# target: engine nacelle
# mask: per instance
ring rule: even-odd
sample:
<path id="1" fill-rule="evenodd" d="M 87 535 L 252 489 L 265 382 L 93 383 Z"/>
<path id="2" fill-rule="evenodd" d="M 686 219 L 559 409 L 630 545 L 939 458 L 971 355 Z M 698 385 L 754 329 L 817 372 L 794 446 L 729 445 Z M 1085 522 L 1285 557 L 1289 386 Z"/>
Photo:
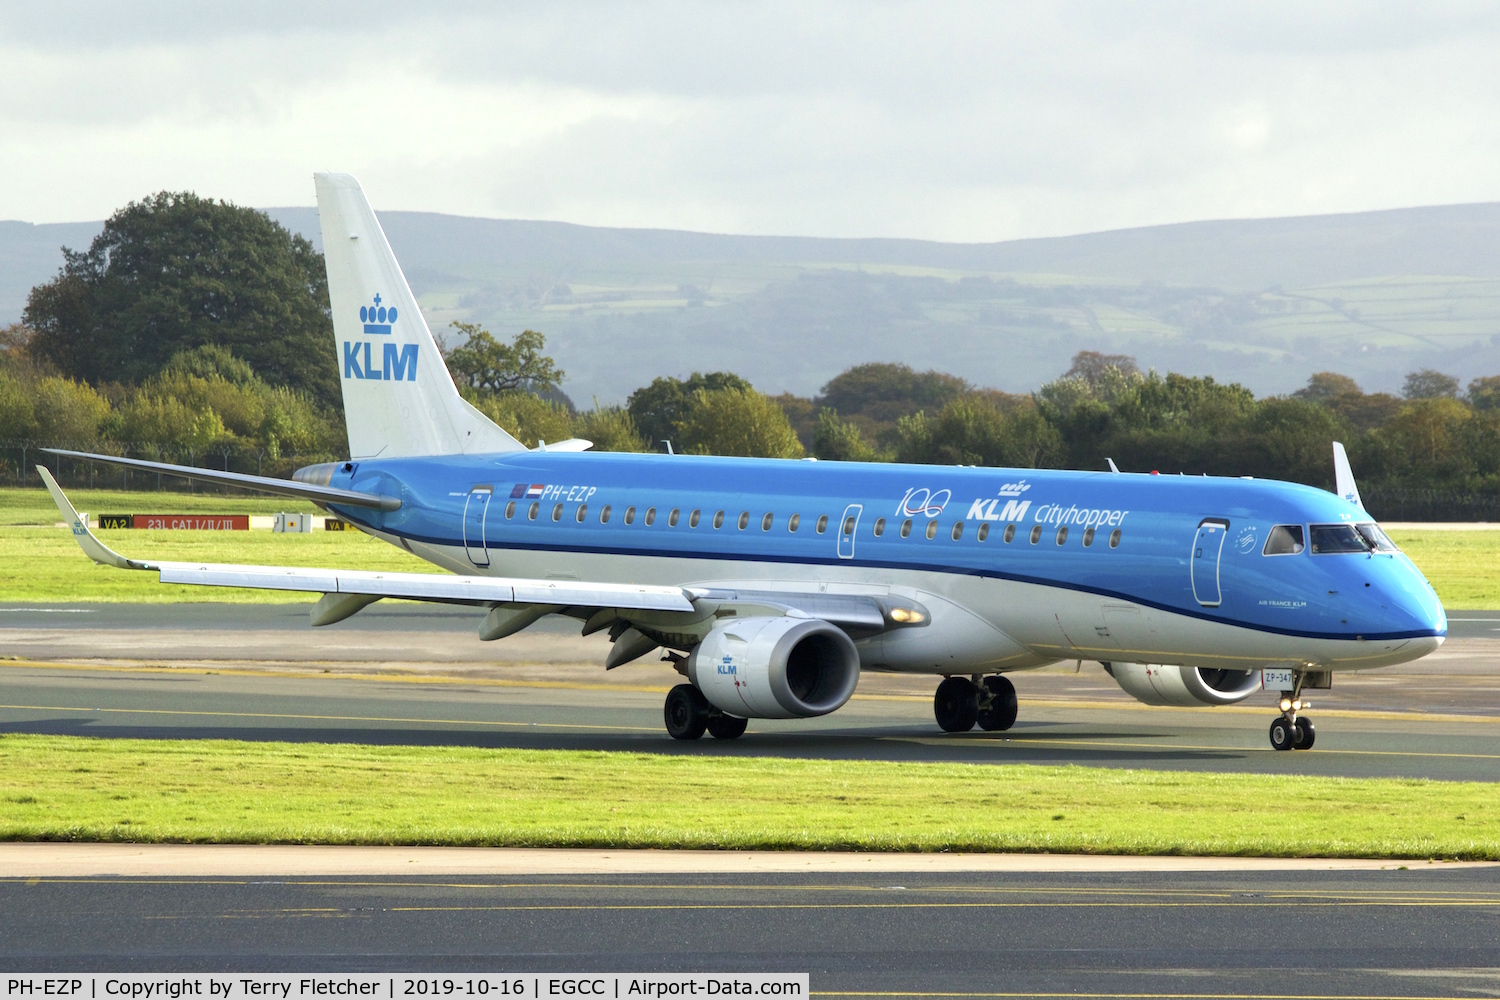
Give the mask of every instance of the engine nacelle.
<path id="1" fill-rule="evenodd" d="M 1243 700 L 1261 688 L 1260 670 L 1241 671 L 1182 666 L 1117 662 L 1102 664 L 1124 691 L 1145 704 L 1193 707 L 1233 704 Z"/>
<path id="2" fill-rule="evenodd" d="M 859 655 L 851 639 L 840 628 L 820 619 L 785 617 L 752 617 L 727 621 L 715 627 L 692 652 L 686 664 L 688 678 L 716 708 L 730 715 L 747 718 L 792 718 L 821 716 L 843 706 L 854 692 L 859 676 Z"/>

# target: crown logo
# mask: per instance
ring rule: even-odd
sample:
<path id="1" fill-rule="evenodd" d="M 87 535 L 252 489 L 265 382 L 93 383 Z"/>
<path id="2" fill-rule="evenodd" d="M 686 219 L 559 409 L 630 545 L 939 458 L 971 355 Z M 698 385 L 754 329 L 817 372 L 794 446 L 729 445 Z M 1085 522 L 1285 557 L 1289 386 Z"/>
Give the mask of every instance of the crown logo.
<path id="1" fill-rule="evenodd" d="M 388 308 L 381 305 L 381 297 L 378 293 L 373 296 L 373 305 L 360 307 L 359 314 L 366 334 L 390 334 L 392 330 L 392 325 L 397 320 L 397 310 L 394 306 Z"/>
<path id="2" fill-rule="evenodd" d="M 1032 488 L 1024 479 L 1018 482 L 1003 485 L 998 492 L 1000 496 L 1018 496 Z"/>

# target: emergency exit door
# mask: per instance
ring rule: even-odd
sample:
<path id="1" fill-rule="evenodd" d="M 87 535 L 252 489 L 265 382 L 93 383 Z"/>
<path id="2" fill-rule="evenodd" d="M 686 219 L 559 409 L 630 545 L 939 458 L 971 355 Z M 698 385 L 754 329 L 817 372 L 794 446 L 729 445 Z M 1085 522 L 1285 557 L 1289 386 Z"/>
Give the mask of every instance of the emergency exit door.
<path id="1" fill-rule="evenodd" d="M 1209 518 L 1200 522 L 1195 537 L 1190 565 L 1191 582 L 1195 599 L 1204 607 L 1217 607 L 1223 602 L 1220 581 L 1220 560 L 1229 525 L 1228 520 Z"/>
<path id="2" fill-rule="evenodd" d="M 466 500 L 463 521 L 463 532 L 464 542 L 469 560 L 475 567 L 486 567 L 490 565 L 485 536 L 485 524 L 488 507 L 493 494 L 493 488 L 489 486 L 476 486 L 470 492 Z"/>

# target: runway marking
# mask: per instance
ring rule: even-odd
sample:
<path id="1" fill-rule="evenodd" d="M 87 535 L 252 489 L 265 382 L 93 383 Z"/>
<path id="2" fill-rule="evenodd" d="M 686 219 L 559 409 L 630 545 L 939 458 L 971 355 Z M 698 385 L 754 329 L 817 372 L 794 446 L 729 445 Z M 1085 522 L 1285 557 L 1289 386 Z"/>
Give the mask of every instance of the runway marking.
<path id="1" fill-rule="evenodd" d="M 1029 738 L 1025 735 L 982 737 L 967 735 L 956 735 L 951 737 L 925 736 L 879 736 L 874 738 L 883 741 L 916 743 L 924 745 L 943 746 L 954 744 L 967 745 L 1003 745 L 1009 743 L 1015 748 L 1024 745 L 1035 747 L 1060 746 L 1089 746 L 1136 749 L 1213 751 L 1235 753 L 1285 753 L 1269 747 L 1240 747 L 1225 745 L 1200 745 L 1091 740 L 1055 739 L 1047 737 Z M 1500 754 L 1482 754 L 1437 752 L 1336 749 L 1320 749 L 1318 753 L 1329 755 L 1418 757 L 1500 760 Z"/>
<path id="2" fill-rule="evenodd" d="M 591 724 L 517 722 L 475 719 L 471 720 L 455 720 L 430 718 L 376 717 L 274 713 L 227 712 L 138 708 L 92 708 L 88 707 L 0 704 L 0 710 L 56 711 L 61 712 L 162 715 L 175 716 L 275 719 L 289 719 L 315 721 L 418 723 L 459 726 L 483 726 L 513 728 L 548 728 L 602 730 L 659 733 L 659 727 L 612 726 Z"/>
<path id="3" fill-rule="evenodd" d="M 1355 890 L 1333 893 L 1292 890 L 1250 892 L 1241 890 L 1140 889 L 1097 887 L 1015 887 L 947 886 L 904 888 L 874 886 L 767 884 L 556 882 L 439 882 L 424 880 L 389 881 L 320 879 L 96 877 L 0 877 L 0 883 L 116 885 L 190 885 L 279 886 L 322 888 L 371 888 L 488 890 L 603 890 L 678 892 L 729 891 L 760 892 L 933 893 L 1023 895 L 1151 896 L 1217 900 L 1238 896 L 1226 903 L 1206 902 L 1197 905 L 1253 905 L 1250 896 L 1258 903 L 1314 900 L 1320 905 L 1352 904 L 1390 906 L 1456 905 L 1479 906 L 1500 905 L 1500 896 L 1492 894 L 1478 895 L 1466 891 L 1428 892 L 1404 896 L 1396 892 L 1377 890 Z M 959 906 L 1010 905 L 1002 903 L 934 904 Z M 1183 905 L 1169 900 L 1157 906 Z M 1138 904 L 1109 902 L 1110 907 Z M 587 904 L 557 904 L 585 908 Z M 672 908 L 663 904 L 639 904 Z M 1081 907 L 1090 903 L 1067 904 Z M 876 907 L 884 904 L 858 904 Z"/>

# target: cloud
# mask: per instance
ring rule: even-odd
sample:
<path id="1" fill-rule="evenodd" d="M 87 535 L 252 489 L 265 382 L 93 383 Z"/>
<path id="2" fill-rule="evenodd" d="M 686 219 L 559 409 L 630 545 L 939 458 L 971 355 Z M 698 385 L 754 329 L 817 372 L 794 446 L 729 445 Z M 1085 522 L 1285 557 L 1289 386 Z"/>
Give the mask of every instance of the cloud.
<path id="1" fill-rule="evenodd" d="M 622 225 L 818 235 L 888 235 L 983 241 L 1213 217 L 1308 213 L 1500 199 L 1500 14 L 1486 5 L 1243 4 L 691 3 L 325 4 L 196 5 L 148 3 L 20 5 L 0 29 L 0 217 L 43 221 L 100 218 L 128 200 L 168 187 L 260 205 L 310 204 L 313 169 L 356 172 L 380 207 Z"/>

